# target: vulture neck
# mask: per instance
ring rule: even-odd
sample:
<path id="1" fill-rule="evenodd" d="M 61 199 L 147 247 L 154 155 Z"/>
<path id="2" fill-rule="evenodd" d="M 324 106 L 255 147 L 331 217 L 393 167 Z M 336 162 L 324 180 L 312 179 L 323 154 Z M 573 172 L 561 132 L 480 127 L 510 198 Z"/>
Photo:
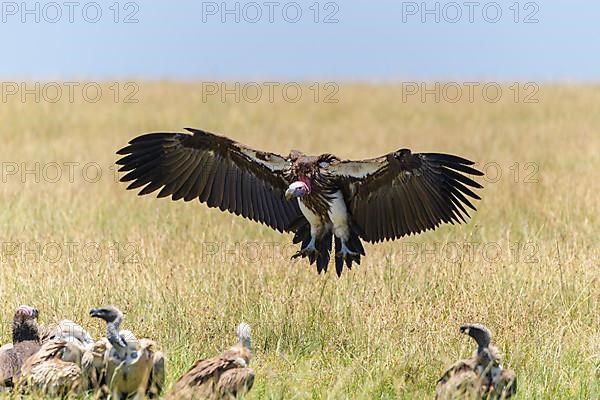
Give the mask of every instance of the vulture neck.
<path id="1" fill-rule="evenodd" d="M 249 350 L 251 350 L 251 342 L 250 338 L 240 338 L 240 343 L 239 341 L 240 346 Z"/>
<path id="2" fill-rule="evenodd" d="M 297 179 L 302 182 L 307 186 L 309 194 L 312 190 L 312 182 L 308 178 L 304 176 L 301 176 Z"/>
<path id="3" fill-rule="evenodd" d="M 21 321 L 23 320 L 14 319 L 12 326 L 12 336 L 13 344 L 26 341 L 34 341 L 39 342 L 40 340 L 39 333 L 36 322 L 33 320 L 29 320 Z"/>
<path id="4" fill-rule="evenodd" d="M 117 317 L 113 322 L 107 322 L 107 338 L 110 343 L 114 347 L 119 350 L 123 350 L 128 346 L 120 335 L 119 330 L 122 321 L 122 317 Z"/>

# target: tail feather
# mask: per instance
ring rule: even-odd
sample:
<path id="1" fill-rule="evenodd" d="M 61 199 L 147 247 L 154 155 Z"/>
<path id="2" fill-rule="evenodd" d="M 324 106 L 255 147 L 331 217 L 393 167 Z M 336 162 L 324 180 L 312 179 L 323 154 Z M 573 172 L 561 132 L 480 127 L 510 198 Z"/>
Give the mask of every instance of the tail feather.
<path id="1" fill-rule="evenodd" d="M 321 253 L 317 256 L 311 254 L 308 258 L 311 265 L 316 264 L 317 271 L 320 275 L 321 271 L 327 272 L 327 268 L 330 260 L 330 253 L 332 245 L 332 233 L 328 232 L 323 237 L 319 238 L 315 241 L 315 248 Z M 310 226 L 307 220 L 304 218 L 304 224 L 298 224 L 296 230 L 293 240 L 294 244 L 301 242 L 301 248 L 307 247 L 311 240 Z"/>
<path id="2" fill-rule="evenodd" d="M 335 255 L 336 272 L 338 276 L 341 276 L 344 263 L 348 269 L 351 269 L 353 262 L 360 266 L 361 259 L 361 255 L 365 256 L 365 251 L 360 238 L 358 229 L 354 225 L 350 225 L 350 234 L 346 242 L 346 247 L 352 252 L 358 254 L 354 255 L 348 254 L 344 256 L 338 256 L 341 250 L 342 246 L 341 240 L 337 238 L 335 240 Z"/>
<path id="3" fill-rule="evenodd" d="M 336 254 L 335 258 L 335 262 L 336 272 L 338 276 L 339 277 L 340 277 L 343 270 L 343 263 L 344 261 L 342 257 L 337 255 L 341 251 L 342 247 L 340 239 L 336 237 L 335 240 L 335 254 Z"/>
<path id="4" fill-rule="evenodd" d="M 293 239 L 293 243 L 296 244 L 302 242 L 302 246 L 305 247 L 308 243 L 310 240 L 310 227 L 309 223 L 305 220 L 305 224 L 299 227 L 296 231 Z"/>
<path id="5" fill-rule="evenodd" d="M 310 264 L 312 265 L 316 263 L 317 273 L 326 272 L 331 258 L 330 252 L 334 243 L 336 275 L 341 276 L 345 264 L 348 269 L 351 269 L 353 262 L 360 266 L 361 260 L 361 255 L 365 256 L 365 251 L 360 238 L 359 228 L 351 224 L 349 237 L 346 243 L 347 248 L 357 255 L 336 256 L 342 250 L 342 243 L 340 239 L 334 237 L 331 231 L 326 233 L 315 241 L 315 246 L 320 255 L 311 255 L 307 257 Z M 302 224 L 297 224 L 295 234 L 293 240 L 293 244 L 301 243 L 301 248 L 307 247 L 311 240 L 311 230 L 308 222 L 305 218 Z"/>
<path id="6" fill-rule="evenodd" d="M 317 246 L 316 244 L 317 249 L 320 253 L 320 254 L 317 260 L 317 270 L 319 274 L 323 271 L 327 272 L 327 268 L 330 260 L 330 253 L 332 245 L 332 233 L 328 231 L 321 239 L 317 240 Z"/>
<path id="7" fill-rule="evenodd" d="M 351 250 L 352 251 L 356 252 L 364 256 L 366 255 L 365 252 L 363 245 L 360 239 L 359 232 L 358 234 L 357 230 L 352 227 L 351 228 L 351 233 L 349 237 L 348 245 Z M 360 261 L 360 257 L 358 257 L 359 262 L 357 262 L 359 265 Z"/>

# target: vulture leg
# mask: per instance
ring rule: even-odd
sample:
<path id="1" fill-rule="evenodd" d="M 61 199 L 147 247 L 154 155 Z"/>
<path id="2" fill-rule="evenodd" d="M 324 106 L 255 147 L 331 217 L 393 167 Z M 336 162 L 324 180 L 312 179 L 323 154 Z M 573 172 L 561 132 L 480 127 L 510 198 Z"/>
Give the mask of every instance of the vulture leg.
<path id="1" fill-rule="evenodd" d="M 316 240 L 315 236 L 311 236 L 311 237 L 310 241 L 306 247 L 302 248 L 292 256 L 292 258 L 303 257 L 315 258 L 321 255 L 319 251 L 316 247 Z"/>
<path id="2" fill-rule="evenodd" d="M 305 236 L 300 250 L 292 256 L 292 259 L 300 257 L 308 257 L 311 264 L 315 262 L 315 260 L 320 259 L 322 255 L 319 249 L 321 243 L 317 243 L 324 234 L 324 225 L 320 216 L 307 207 L 302 201 L 298 201 L 298 203 L 302 212 L 308 221 L 310 228 L 310 233 Z M 310 236 L 310 239 L 305 246 L 306 241 Z"/>
<path id="3" fill-rule="evenodd" d="M 348 248 L 346 241 L 342 240 L 341 243 L 341 249 L 340 251 L 336 253 L 336 257 L 341 257 L 345 259 L 347 257 L 353 257 L 360 256 L 360 253 L 352 251 Z"/>
<path id="4" fill-rule="evenodd" d="M 348 212 L 342 192 L 338 191 L 333 196 L 328 214 L 333 226 L 333 231 L 336 238 L 335 248 L 336 268 L 336 273 L 340 276 L 344 262 L 350 270 L 353 262 L 360 264 L 360 257 L 364 252 L 360 239 L 348 216 Z"/>

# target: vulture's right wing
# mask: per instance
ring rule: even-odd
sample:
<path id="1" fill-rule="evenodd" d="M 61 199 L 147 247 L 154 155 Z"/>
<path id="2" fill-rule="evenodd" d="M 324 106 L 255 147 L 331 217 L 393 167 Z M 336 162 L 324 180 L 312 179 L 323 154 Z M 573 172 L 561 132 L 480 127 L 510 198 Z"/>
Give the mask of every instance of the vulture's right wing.
<path id="1" fill-rule="evenodd" d="M 189 201 L 196 198 L 210 207 L 217 207 L 261 223 L 281 232 L 289 230 L 291 224 L 302 216 L 297 202 L 288 201 L 283 197 L 289 183 L 284 179 L 284 172 L 288 165 L 287 159 L 274 153 L 257 151 L 225 137 L 200 130 L 188 129 L 193 134 L 181 133 L 151 133 L 140 136 L 130 141 L 128 145 L 116 153 L 124 156 L 116 162 L 121 166 L 119 172 L 129 172 L 120 179 L 125 182 L 133 181 L 126 189 L 135 189 L 144 186 L 139 195 L 151 193 L 162 188 L 157 197 L 165 197 L 170 195 L 173 200 L 183 199 Z"/>

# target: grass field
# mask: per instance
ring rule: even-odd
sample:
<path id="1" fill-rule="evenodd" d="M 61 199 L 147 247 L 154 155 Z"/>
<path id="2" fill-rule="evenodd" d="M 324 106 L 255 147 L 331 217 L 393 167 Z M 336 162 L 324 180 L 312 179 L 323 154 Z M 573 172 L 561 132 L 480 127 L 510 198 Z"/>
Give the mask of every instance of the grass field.
<path id="1" fill-rule="evenodd" d="M 404 101 L 401 86 L 341 85 L 332 105 L 307 93 L 295 104 L 276 96 L 272 104 L 265 95 L 257 103 L 203 96 L 202 84 L 139 83 L 138 103 L 116 102 L 107 84 L 98 103 L 64 97 L 58 102 L 10 99 L 0 104 L 2 180 L 0 187 L 1 256 L 0 281 L 0 343 L 10 341 L 10 323 L 15 307 L 23 303 L 39 307 L 43 323 L 65 318 L 75 319 L 99 337 L 104 326 L 87 316 L 90 307 L 113 303 L 126 312 L 125 328 L 156 340 L 168 356 L 168 386 L 198 358 L 211 355 L 233 343 L 235 326 L 241 319 L 252 325 L 256 381 L 250 399 L 432 399 L 436 381 L 447 365 L 475 350 L 470 339 L 457 333 L 463 322 L 486 323 L 505 356 L 504 364 L 516 370 L 519 381 L 518 399 L 594 399 L 600 395 L 600 178 L 600 87 L 542 86 L 536 96 L 538 103 L 517 102 L 507 87 L 498 103 L 464 99 L 454 103 L 411 96 Z M 115 179 L 115 152 L 139 133 L 161 130 L 176 131 L 188 126 L 221 132 L 251 146 L 285 154 L 294 147 L 309 153 L 331 152 L 342 158 L 368 158 L 400 148 L 453 153 L 477 160 L 487 173 L 477 211 L 467 226 L 445 226 L 436 231 L 390 243 L 366 246 L 367 255 L 361 266 L 338 277 L 332 271 L 320 276 L 303 261 L 291 261 L 291 235 L 280 235 L 263 226 L 198 204 L 136 196 Z"/>

